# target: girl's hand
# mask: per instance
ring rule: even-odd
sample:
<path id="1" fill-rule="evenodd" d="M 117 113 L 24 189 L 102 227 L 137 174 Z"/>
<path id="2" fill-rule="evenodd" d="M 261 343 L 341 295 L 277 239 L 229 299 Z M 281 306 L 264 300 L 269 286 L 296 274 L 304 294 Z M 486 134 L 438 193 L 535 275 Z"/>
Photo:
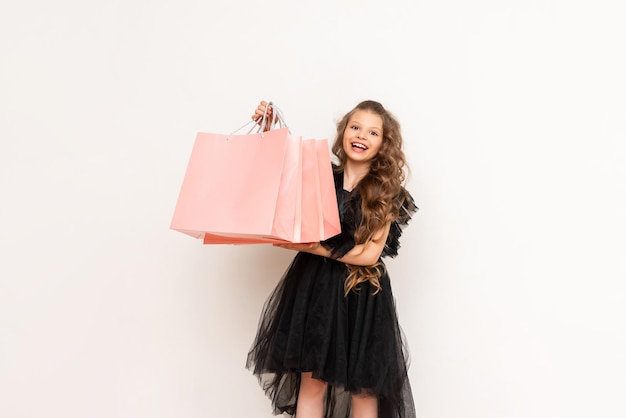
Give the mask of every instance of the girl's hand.
<path id="1" fill-rule="evenodd" d="M 274 246 L 292 250 L 306 252 L 310 252 L 314 253 L 320 246 L 320 242 L 316 242 L 312 243 L 295 243 L 273 244 Z"/>
<path id="2" fill-rule="evenodd" d="M 330 250 L 327 249 L 318 242 L 312 242 L 310 243 L 287 243 L 273 244 L 274 246 L 297 251 L 301 252 L 305 252 L 326 257 L 330 257 L 331 255 Z"/>
<path id="3" fill-rule="evenodd" d="M 257 107 L 252 118 L 252 119 L 256 121 L 259 126 L 262 126 L 263 116 L 265 113 L 268 103 L 265 101 L 261 101 Z M 267 110 L 266 116 L 268 121 L 271 121 L 273 116 L 273 108 L 270 106 Z M 267 122 L 266 123 L 263 131 L 269 131 L 271 123 Z"/>

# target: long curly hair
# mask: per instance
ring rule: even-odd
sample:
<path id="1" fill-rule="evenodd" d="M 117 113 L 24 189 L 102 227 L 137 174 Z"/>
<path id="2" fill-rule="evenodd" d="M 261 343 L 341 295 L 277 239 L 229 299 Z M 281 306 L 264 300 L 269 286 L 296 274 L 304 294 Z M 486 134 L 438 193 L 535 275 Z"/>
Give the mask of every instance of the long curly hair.
<path id="1" fill-rule="evenodd" d="M 396 118 L 379 103 L 371 100 L 367 100 L 360 103 L 343 117 L 337 124 L 337 135 L 331 150 L 338 160 L 336 170 L 343 171 L 347 158 L 343 146 L 343 140 L 344 132 L 353 114 L 358 111 L 368 111 L 379 115 L 383 122 L 383 139 L 381 147 L 378 153 L 371 162 L 369 172 L 357 185 L 361 198 L 362 219 L 355 232 L 355 244 L 364 244 L 373 238 L 375 233 L 385 225 L 396 220 L 399 215 L 401 206 L 407 193 L 403 186 L 408 168 L 402 146 L 403 142 L 399 123 Z M 354 290 L 358 290 L 361 283 L 370 282 L 376 289 L 374 294 L 378 293 L 381 289 L 379 280 L 386 268 L 383 263 L 379 262 L 372 266 L 363 266 L 347 265 L 349 274 L 344 284 L 345 295 Z"/>

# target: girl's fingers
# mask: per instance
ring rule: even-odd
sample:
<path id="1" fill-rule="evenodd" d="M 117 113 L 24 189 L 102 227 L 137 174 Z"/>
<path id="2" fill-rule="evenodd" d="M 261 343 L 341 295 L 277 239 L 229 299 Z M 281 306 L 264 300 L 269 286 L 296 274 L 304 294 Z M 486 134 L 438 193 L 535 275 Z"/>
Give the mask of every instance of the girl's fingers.
<path id="1" fill-rule="evenodd" d="M 261 124 L 263 116 L 264 116 L 265 114 L 270 121 L 273 115 L 273 110 L 271 107 L 268 109 L 266 114 L 267 102 L 263 101 L 261 101 L 252 117 L 253 121 L 254 119 L 257 123 Z"/>
<path id="2" fill-rule="evenodd" d="M 279 243 L 273 244 L 274 246 L 292 250 L 299 251 L 305 251 L 317 248 L 318 245 L 319 247 L 319 243 L 315 242 L 313 243 Z"/>
<path id="3" fill-rule="evenodd" d="M 252 117 L 254 120 L 259 119 L 263 117 L 264 113 L 264 111 L 260 110 L 257 109 Z"/>

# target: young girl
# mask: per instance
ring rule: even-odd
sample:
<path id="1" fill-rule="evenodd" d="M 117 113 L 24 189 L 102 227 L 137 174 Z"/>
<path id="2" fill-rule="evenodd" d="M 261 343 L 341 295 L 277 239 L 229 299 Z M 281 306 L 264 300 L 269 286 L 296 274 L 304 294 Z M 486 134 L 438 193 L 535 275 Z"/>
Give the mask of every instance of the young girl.
<path id="1" fill-rule="evenodd" d="M 407 356 L 397 319 L 389 276 L 380 257 L 397 255 L 402 229 L 417 209 L 412 198 L 402 185 L 405 178 L 405 162 L 399 123 L 381 104 L 373 101 L 363 101 L 343 117 L 337 126 L 337 136 L 332 149 L 339 162 L 333 166 L 342 233 L 323 242 L 300 244 L 282 244 L 278 246 L 298 252 L 282 279 L 265 304 L 256 338 L 248 356 L 247 365 L 259 379 L 263 388 L 272 401 L 275 414 L 286 413 L 299 418 L 414 418 L 415 412 L 407 372 Z M 260 122 L 268 104 L 262 100 L 252 118 Z M 271 106 L 266 115 L 272 117 Z"/>

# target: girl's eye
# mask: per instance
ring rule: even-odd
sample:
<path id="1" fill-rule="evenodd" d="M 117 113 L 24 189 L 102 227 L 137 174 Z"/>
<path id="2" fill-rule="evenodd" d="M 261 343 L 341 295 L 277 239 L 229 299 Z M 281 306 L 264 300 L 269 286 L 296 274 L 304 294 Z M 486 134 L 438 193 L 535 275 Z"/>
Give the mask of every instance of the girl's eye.
<path id="1" fill-rule="evenodd" d="M 356 130 L 358 130 L 358 127 L 353 125 L 352 127 L 351 125 L 351 129 Z"/>
<path id="2" fill-rule="evenodd" d="M 378 133 L 374 131 L 371 131 L 370 134 L 374 136 L 378 136 Z"/>

